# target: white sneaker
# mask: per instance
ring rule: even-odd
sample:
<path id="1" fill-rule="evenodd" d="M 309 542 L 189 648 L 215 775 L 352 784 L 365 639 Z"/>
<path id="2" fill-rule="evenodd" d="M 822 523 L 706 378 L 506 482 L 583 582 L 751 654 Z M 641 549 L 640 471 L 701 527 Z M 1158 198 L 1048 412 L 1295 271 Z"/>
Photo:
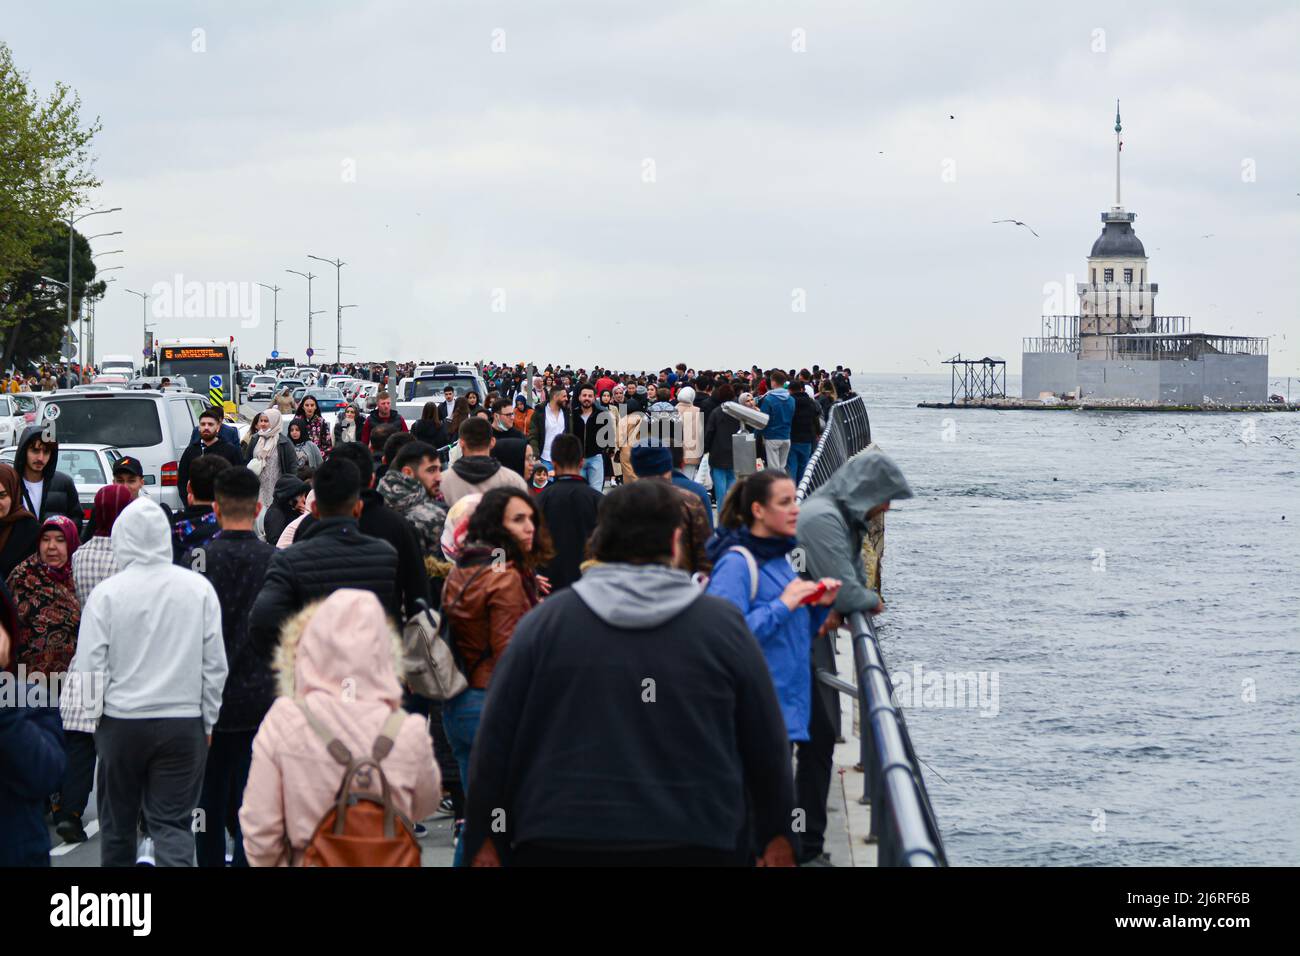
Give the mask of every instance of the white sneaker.
<path id="1" fill-rule="evenodd" d="M 152 838 L 146 837 L 139 842 L 136 866 L 156 866 L 155 851 L 155 845 Z"/>

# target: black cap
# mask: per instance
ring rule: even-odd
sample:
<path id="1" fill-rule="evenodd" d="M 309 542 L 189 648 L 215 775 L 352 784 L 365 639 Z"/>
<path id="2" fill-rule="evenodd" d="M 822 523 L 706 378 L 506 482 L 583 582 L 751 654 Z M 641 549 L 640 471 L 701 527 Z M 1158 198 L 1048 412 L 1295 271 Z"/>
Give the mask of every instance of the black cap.
<path id="1" fill-rule="evenodd" d="M 137 458 L 126 456 L 118 460 L 113 467 L 113 474 L 116 475 L 123 472 L 130 474 L 136 477 L 143 477 L 144 473 L 141 463 Z"/>

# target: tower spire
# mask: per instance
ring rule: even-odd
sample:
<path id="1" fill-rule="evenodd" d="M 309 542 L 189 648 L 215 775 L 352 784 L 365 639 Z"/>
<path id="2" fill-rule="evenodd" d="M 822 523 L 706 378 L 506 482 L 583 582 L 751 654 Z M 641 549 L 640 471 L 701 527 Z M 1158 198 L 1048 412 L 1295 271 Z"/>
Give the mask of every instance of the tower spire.
<path id="1" fill-rule="evenodd" d="M 1116 208 L 1122 208 L 1121 197 L 1120 158 L 1122 150 L 1122 142 L 1121 138 L 1122 128 L 1120 114 L 1120 102 L 1117 97 L 1115 125 L 1114 129 L 1116 136 L 1116 173 L 1115 196 L 1115 204 Z"/>

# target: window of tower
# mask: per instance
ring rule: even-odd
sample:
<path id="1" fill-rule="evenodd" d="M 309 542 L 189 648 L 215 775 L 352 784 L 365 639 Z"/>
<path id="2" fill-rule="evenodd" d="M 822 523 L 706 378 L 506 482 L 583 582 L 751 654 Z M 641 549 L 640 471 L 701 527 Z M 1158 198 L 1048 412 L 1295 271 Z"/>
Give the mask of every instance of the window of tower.
<path id="1" fill-rule="evenodd" d="M 1114 281 L 1114 268 L 1105 268 L 1103 274 L 1104 282 L 1109 283 Z"/>
<path id="2" fill-rule="evenodd" d="M 1130 268 L 1125 268 L 1124 271 L 1124 282 L 1127 284 L 1131 284 L 1133 280 L 1133 270 Z"/>

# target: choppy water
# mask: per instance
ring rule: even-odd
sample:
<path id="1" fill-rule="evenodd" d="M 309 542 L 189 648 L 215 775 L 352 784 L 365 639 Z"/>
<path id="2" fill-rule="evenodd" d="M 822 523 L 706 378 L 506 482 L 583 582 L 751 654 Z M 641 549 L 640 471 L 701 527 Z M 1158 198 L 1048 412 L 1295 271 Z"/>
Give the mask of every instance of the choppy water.
<path id="1" fill-rule="evenodd" d="M 947 398 L 947 377 L 863 376 L 854 383 L 868 402 L 875 440 L 901 464 L 917 494 L 888 518 L 882 646 L 891 671 L 990 672 L 998 674 L 997 714 L 983 718 L 978 707 L 909 707 L 908 718 L 952 864 L 1196 865 L 1300 863 L 1300 416 L 918 410 L 915 402 Z"/>

